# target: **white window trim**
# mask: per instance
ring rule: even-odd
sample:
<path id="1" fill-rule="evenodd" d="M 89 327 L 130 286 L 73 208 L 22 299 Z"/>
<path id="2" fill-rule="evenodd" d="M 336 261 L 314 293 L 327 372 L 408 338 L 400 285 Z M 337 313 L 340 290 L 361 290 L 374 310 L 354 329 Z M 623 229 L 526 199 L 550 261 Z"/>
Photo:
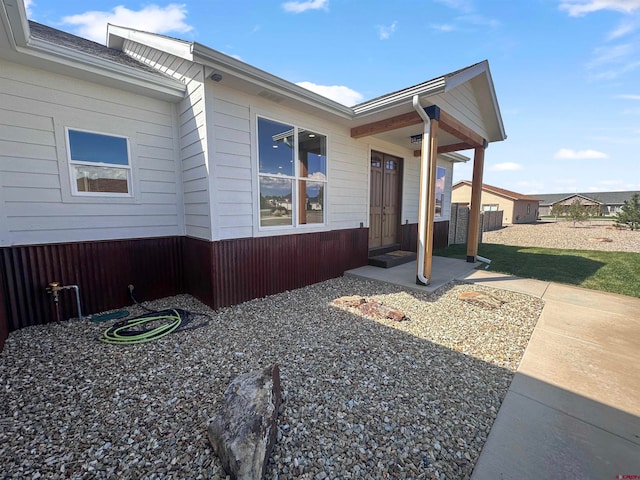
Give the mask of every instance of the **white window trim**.
<path id="1" fill-rule="evenodd" d="M 326 231 L 328 226 L 329 182 L 329 136 L 320 129 L 301 126 L 297 122 L 282 120 L 258 113 L 255 113 L 255 152 L 256 184 L 257 200 L 255 222 L 259 233 L 265 234 L 285 232 L 296 233 L 305 233 L 313 231 Z M 294 175 L 274 175 L 260 172 L 259 119 L 263 119 L 294 127 Z M 281 178 L 293 180 L 292 197 L 292 225 L 261 226 L 260 214 L 260 181 L 261 177 Z M 325 180 L 312 179 L 299 176 L 298 135 L 299 130 L 307 130 L 325 136 L 326 166 Z M 324 184 L 324 202 L 323 223 L 300 224 L 298 212 L 299 192 L 299 180 L 305 180 Z"/>
<path id="2" fill-rule="evenodd" d="M 127 136 L 66 126 L 64 128 L 67 157 L 67 161 L 71 191 L 71 195 L 75 197 L 89 197 L 93 198 L 100 197 L 125 198 L 134 198 L 134 192 L 133 171 L 130 138 Z M 69 131 L 76 131 L 112 137 L 125 139 L 127 148 L 127 153 L 128 165 L 118 165 L 99 162 L 84 162 L 71 159 L 71 148 L 69 136 Z M 118 168 L 127 170 L 127 177 L 128 193 L 104 192 L 82 192 L 77 190 L 77 181 L 75 177 L 74 165 L 81 165 L 111 168 Z"/>

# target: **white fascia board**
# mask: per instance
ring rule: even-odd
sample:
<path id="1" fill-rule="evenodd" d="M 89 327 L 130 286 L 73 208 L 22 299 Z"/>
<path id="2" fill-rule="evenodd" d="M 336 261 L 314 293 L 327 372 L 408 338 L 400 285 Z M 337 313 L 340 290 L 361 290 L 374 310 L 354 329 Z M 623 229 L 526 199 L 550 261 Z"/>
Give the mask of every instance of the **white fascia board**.
<path id="1" fill-rule="evenodd" d="M 193 42 L 185 41 L 160 35 L 119 26 L 107 24 L 107 47 L 121 50 L 125 39 L 148 46 L 175 56 L 189 60 L 193 60 Z"/>
<path id="2" fill-rule="evenodd" d="M 311 105 L 343 118 L 349 119 L 353 118 L 353 109 L 307 89 L 238 60 L 232 57 L 198 43 L 192 43 L 193 61 L 200 63 L 221 73 L 227 73 L 264 88 L 274 91 L 283 95 Z"/>
<path id="3" fill-rule="evenodd" d="M 360 104 L 353 108 L 354 113 L 359 116 L 375 113 L 388 109 L 411 100 L 414 95 L 425 96 L 429 96 L 444 92 L 446 86 L 444 76 L 436 79 L 378 98 L 371 101 Z"/>
<path id="4" fill-rule="evenodd" d="M 75 50 L 31 37 L 27 47 L 17 47 L 18 52 L 38 59 L 50 61 L 84 71 L 86 73 L 129 84 L 138 88 L 159 93 L 163 96 L 177 100 L 184 98 L 186 87 L 176 80 L 162 77 L 158 75 L 133 68 Z"/>
<path id="5" fill-rule="evenodd" d="M 23 46 L 27 45 L 30 35 L 30 31 L 23 0 L 1 0 L 3 9 L 2 22 L 5 24 L 10 41 L 14 42 L 14 47 Z"/>
<path id="6" fill-rule="evenodd" d="M 450 152 L 450 153 L 439 154 L 439 156 L 441 156 L 447 160 L 452 162 L 455 163 L 465 163 L 469 161 L 470 157 L 454 152 Z"/>

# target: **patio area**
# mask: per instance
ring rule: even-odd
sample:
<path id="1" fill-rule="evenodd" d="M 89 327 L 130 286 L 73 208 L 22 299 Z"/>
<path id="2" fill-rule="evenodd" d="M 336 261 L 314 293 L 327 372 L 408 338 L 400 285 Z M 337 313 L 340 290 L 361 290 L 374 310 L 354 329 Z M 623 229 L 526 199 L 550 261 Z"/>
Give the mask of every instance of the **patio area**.
<path id="1" fill-rule="evenodd" d="M 345 276 L 370 280 L 374 280 L 388 283 L 400 286 L 404 289 L 424 293 L 432 293 L 448 283 L 473 271 L 481 262 L 469 263 L 463 260 L 434 256 L 432 260 L 432 272 L 430 285 L 424 286 L 416 284 L 416 261 L 400 265 L 390 268 L 382 268 L 369 265 L 350 270 L 345 272 Z"/>

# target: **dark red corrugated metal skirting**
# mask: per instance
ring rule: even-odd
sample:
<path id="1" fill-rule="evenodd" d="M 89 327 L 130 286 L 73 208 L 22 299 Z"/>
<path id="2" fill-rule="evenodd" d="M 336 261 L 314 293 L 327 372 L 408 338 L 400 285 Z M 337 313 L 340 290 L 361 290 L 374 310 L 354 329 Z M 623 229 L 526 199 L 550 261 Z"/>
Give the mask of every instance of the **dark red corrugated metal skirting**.
<path id="1" fill-rule="evenodd" d="M 418 224 L 405 224 L 401 226 L 401 249 L 407 251 L 417 251 Z M 434 222 L 433 248 L 443 248 L 448 246 L 449 221 L 442 221 L 438 222 Z"/>
<path id="2" fill-rule="evenodd" d="M 247 300 L 301 287 L 340 276 L 346 270 L 367 264 L 368 244 L 368 230 L 363 228 L 317 233 L 241 239 L 212 242 L 183 237 L 176 237 L 22 246 L 0 248 L 0 346 L 10 331 L 29 326 L 54 321 L 55 315 L 52 300 L 45 287 L 54 280 L 64 285 L 79 285 L 83 312 L 89 314 L 130 305 L 128 285 L 133 283 L 138 300 L 149 300 L 187 292 L 214 308 L 236 304 Z M 77 316 L 76 305 L 72 291 L 62 291 L 60 298 L 60 314 L 63 319 Z"/>
<path id="3" fill-rule="evenodd" d="M 183 292 L 181 246 L 181 237 L 162 238 L 89 242 L 8 247 L 0 249 L 0 270 L 4 287 L 4 312 L 9 331 L 28 326 L 51 322 L 55 316 L 52 299 L 46 292 L 46 286 L 53 280 L 65 285 L 79 285 L 83 312 L 87 314 L 130 305 L 128 285 L 133 284 L 140 299 L 151 299 Z M 61 318 L 77 317 L 75 295 L 70 291 L 62 291 L 60 298 L 60 308 Z"/>

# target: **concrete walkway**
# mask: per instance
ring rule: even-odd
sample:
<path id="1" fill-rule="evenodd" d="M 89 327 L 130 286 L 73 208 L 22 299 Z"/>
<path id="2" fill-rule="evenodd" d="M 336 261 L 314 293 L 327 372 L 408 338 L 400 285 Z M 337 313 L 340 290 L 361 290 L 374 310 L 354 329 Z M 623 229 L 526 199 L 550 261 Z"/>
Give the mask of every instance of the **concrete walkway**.
<path id="1" fill-rule="evenodd" d="M 534 280 L 520 279 L 486 271 L 475 271 L 459 276 L 460 280 L 526 293 L 543 298 L 545 306 L 472 475 L 472 480 L 529 479 L 607 479 L 640 478 L 640 299 Z"/>

